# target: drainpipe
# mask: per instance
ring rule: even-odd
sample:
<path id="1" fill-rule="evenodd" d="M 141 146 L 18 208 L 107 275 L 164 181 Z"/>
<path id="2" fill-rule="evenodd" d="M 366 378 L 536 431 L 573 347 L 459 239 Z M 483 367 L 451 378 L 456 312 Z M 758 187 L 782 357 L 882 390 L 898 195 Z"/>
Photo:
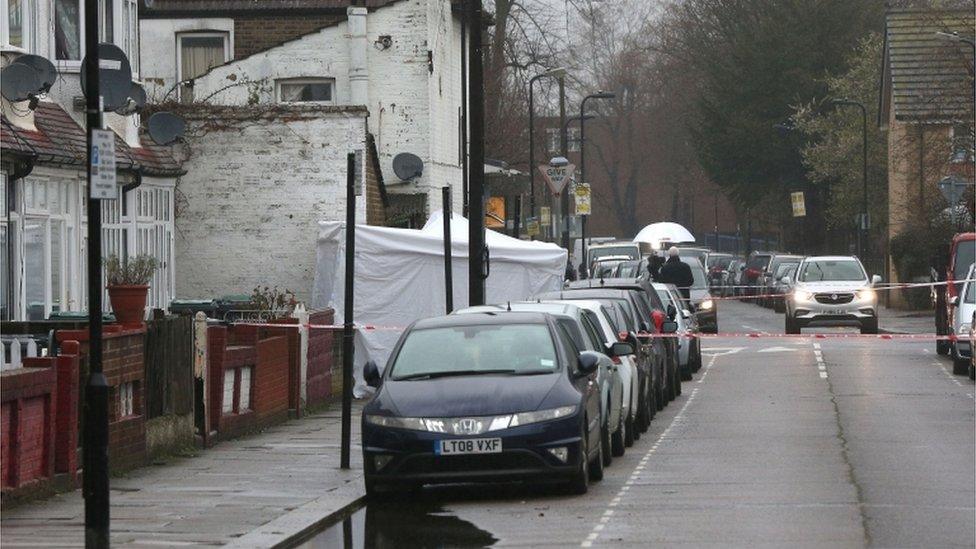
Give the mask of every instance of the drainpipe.
<path id="1" fill-rule="evenodd" d="M 350 82 L 350 104 L 357 105 L 369 106 L 368 79 L 367 53 L 368 43 L 366 29 L 367 8 L 360 6 L 349 6 L 347 10 L 347 15 L 349 38 L 349 69 L 348 73 Z"/>

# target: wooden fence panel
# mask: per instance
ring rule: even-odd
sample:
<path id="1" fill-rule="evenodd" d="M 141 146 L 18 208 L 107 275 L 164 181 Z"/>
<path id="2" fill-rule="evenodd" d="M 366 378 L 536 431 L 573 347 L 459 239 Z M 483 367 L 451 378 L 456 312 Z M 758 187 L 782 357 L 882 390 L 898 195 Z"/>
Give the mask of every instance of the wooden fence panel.
<path id="1" fill-rule="evenodd" d="M 170 414 L 182 415 L 192 413 L 193 409 L 193 363 L 192 358 L 193 322 L 191 316 L 170 316 L 155 319 L 147 323 L 147 329 L 145 351 L 145 377 L 146 381 L 145 394 L 146 401 L 145 408 L 148 419 Z"/>

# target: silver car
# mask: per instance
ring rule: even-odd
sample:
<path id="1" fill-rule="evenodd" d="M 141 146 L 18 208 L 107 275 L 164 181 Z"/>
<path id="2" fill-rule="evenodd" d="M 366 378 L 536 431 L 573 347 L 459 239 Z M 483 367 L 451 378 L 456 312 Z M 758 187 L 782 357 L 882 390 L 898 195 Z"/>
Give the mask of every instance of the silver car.
<path id="1" fill-rule="evenodd" d="M 957 296 L 953 297 L 950 304 L 957 309 L 953 317 L 952 335 L 958 337 L 951 345 L 951 355 L 953 359 L 953 373 L 957 375 L 966 375 L 969 371 L 973 351 L 970 337 L 972 330 L 972 320 L 976 311 L 976 283 L 973 279 L 976 274 L 976 265 L 971 265 L 968 271 L 965 284 Z"/>
<path id="2" fill-rule="evenodd" d="M 876 334 L 878 330 L 878 299 L 873 286 L 882 280 L 877 274 L 869 278 L 859 260 L 851 256 L 810 256 L 801 261 L 797 269 L 795 282 L 790 276 L 783 280 L 788 285 L 793 284 L 793 294 L 786 299 L 785 330 L 786 334 L 799 334 L 804 327 L 812 325 L 827 326 L 859 326 L 862 334 Z"/>

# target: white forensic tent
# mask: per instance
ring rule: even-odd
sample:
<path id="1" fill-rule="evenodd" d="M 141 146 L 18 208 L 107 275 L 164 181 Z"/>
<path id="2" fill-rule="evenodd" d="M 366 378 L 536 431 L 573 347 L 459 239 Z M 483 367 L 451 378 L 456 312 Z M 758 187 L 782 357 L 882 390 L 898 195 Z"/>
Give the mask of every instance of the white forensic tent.
<path id="1" fill-rule="evenodd" d="M 363 395 L 362 366 L 367 360 L 374 360 L 382 369 L 403 329 L 415 320 L 445 314 L 444 249 L 442 215 L 438 212 L 433 215 L 422 230 L 356 225 L 356 263 L 354 297 L 354 320 L 357 325 L 373 325 L 377 329 L 356 331 L 356 395 Z M 486 284 L 486 303 L 525 299 L 536 293 L 560 289 L 564 279 L 567 257 L 566 250 L 552 243 L 522 241 L 487 229 L 486 242 L 490 255 L 490 269 Z M 345 222 L 319 222 L 312 308 L 334 307 L 338 324 L 343 322 L 345 273 Z M 468 221 L 455 214 L 451 222 L 453 302 L 456 309 L 468 306 Z"/>

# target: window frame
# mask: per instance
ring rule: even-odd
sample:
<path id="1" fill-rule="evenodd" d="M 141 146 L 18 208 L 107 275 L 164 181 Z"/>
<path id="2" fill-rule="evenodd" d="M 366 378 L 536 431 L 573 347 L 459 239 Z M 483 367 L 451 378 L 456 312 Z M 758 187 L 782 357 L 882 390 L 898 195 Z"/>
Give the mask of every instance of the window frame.
<path id="1" fill-rule="evenodd" d="M 223 62 L 226 63 L 231 60 L 231 44 L 229 31 L 213 30 L 192 30 L 177 32 L 175 36 L 176 71 L 177 95 L 178 99 L 182 99 L 181 97 L 184 86 L 179 84 L 188 78 L 183 75 L 182 61 L 183 53 L 183 38 L 222 38 L 223 42 Z"/>
<path id="2" fill-rule="evenodd" d="M 34 52 L 34 23 L 36 19 L 36 3 L 32 0 L 21 0 L 22 10 L 22 45 L 11 45 L 10 38 L 9 4 L 10 0 L 0 0 L 0 9 L 2 9 L 2 14 L 0 14 L 0 48 L 7 50 L 18 49 L 27 52 Z"/>
<path id="3" fill-rule="evenodd" d="M 285 78 L 279 78 L 275 79 L 275 98 L 277 103 L 290 104 L 337 105 L 337 94 L 336 79 L 333 77 L 287 77 Z M 322 84 L 324 83 L 329 84 L 331 91 L 331 100 L 325 101 L 288 101 L 282 99 L 281 91 L 282 85 L 290 85 L 295 84 L 299 85 L 314 84 Z"/>

